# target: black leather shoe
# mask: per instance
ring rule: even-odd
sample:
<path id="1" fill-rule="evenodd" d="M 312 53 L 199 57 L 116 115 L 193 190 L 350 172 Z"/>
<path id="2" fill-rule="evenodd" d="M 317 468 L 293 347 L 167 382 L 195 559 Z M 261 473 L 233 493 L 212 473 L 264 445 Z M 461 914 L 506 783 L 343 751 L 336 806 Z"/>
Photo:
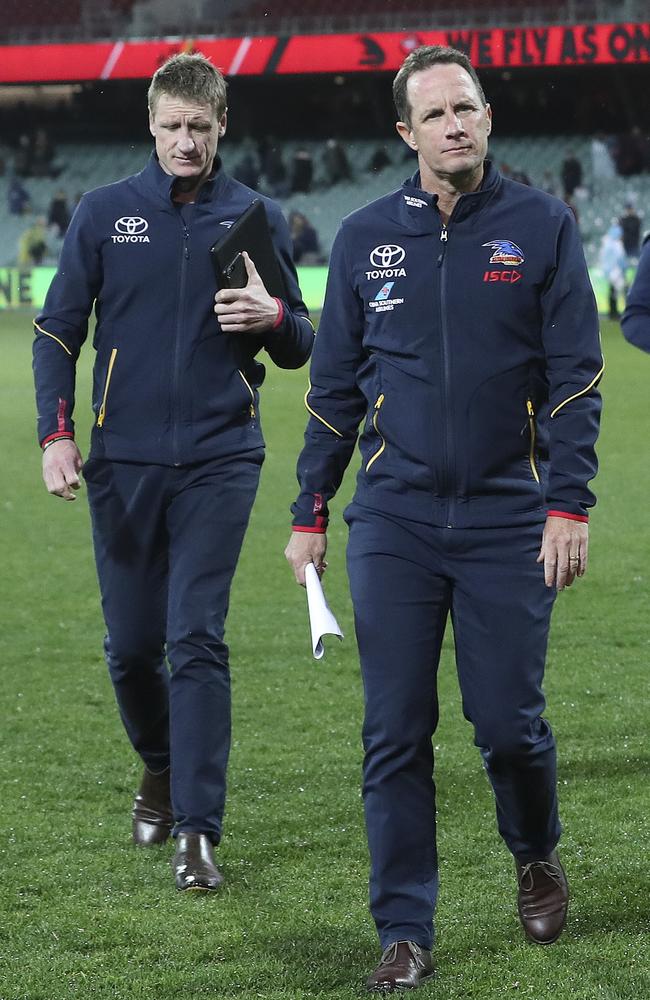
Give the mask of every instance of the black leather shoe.
<path id="1" fill-rule="evenodd" d="M 213 854 L 213 845 L 206 834 L 190 832 L 179 834 L 176 840 L 176 850 L 171 862 L 177 889 L 183 891 L 191 890 L 208 891 L 217 891 L 225 880 L 215 864 Z"/>
<path id="2" fill-rule="evenodd" d="M 139 846 L 151 846 L 164 844 L 170 835 L 173 824 L 173 818 L 170 791 L 170 767 L 159 773 L 150 772 L 145 766 L 139 790 L 134 801 L 132 813 L 133 842 Z"/>
<path id="3" fill-rule="evenodd" d="M 516 860 L 518 883 L 518 912 L 524 930 L 531 941 L 540 944 L 550 944 L 557 940 L 563 931 L 566 921 L 568 906 L 568 887 L 565 873 L 559 860 L 557 851 L 553 851 L 546 859 L 522 865 Z"/>
<path id="4" fill-rule="evenodd" d="M 414 989 L 434 974 L 431 952 L 410 941 L 399 941 L 391 944 L 383 952 L 379 964 L 366 983 L 367 990 L 373 992 L 390 992 L 401 989 Z"/>

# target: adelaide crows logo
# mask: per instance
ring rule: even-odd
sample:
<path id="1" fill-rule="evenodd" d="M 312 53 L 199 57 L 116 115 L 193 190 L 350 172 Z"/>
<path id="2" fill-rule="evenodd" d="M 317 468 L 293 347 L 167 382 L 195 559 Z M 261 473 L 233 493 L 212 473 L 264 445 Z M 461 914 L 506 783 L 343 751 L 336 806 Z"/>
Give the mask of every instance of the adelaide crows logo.
<path id="1" fill-rule="evenodd" d="M 494 252 L 491 257 L 489 263 L 516 266 L 520 265 L 524 262 L 525 258 L 520 248 L 515 244 L 508 240 L 497 240 L 488 242 L 481 245 L 484 247 L 492 248 Z"/>

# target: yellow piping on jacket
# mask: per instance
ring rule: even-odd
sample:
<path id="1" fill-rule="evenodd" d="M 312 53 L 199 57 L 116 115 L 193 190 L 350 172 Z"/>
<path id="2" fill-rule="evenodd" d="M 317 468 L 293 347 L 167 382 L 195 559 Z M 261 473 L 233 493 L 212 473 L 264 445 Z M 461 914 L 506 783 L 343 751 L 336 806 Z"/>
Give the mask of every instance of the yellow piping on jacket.
<path id="1" fill-rule="evenodd" d="M 321 422 L 325 426 L 337 436 L 342 438 L 344 435 L 331 425 L 314 410 L 310 406 L 308 402 L 308 397 L 312 387 L 310 382 L 304 397 L 304 403 L 309 413 Z"/>
<path id="2" fill-rule="evenodd" d="M 111 352 L 104 388 L 103 396 L 97 420 L 97 426 L 102 427 L 105 419 L 106 405 L 113 368 L 118 350 L 117 348 L 113 348 Z"/>
<path id="3" fill-rule="evenodd" d="M 385 449 L 386 443 L 378 427 L 378 419 L 379 411 L 384 401 L 385 396 L 382 392 L 378 398 L 374 406 L 375 411 L 372 422 L 376 433 L 377 433 L 381 440 L 381 446 L 370 459 L 365 468 L 366 473 L 373 464 L 381 455 Z"/>
<path id="4" fill-rule="evenodd" d="M 529 418 L 530 438 L 530 446 L 529 459 L 531 470 L 536 481 L 538 484 L 540 481 L 538 471 L 536 466 L 535 457 L 536 432 L 535 421 L 535 415 L 533 406 L 531 400 L 527 398 L 527 409 Z"/>
<path id="5" fill-rule="evenodd" d="M 69 349 L 59 338 L 40 327 L 35 321 L 33 326 L 42 334 L 52 339 L 58 343 L 70 357 L 72 353 Z"/>
<path id="6" fill-rule="evenodd" d="M 251 419 L 255 417 L 255 408 L 254 403 L 255 399 L 254 392 L 251 386 L 241 370 L 237 369 L 251 396 L 251 403 L 249 409 Z"/>
<path id="7" fill-rule="evenodd" d="M 563 401 L 554 408 L 549 416 L 552 418 L 557 414 L 559 410 L 569 403 L 590 391 L 597 383 L 603 374 L 605 367 L 604 360 L 601 369 L 588 385 L 582 390 L 574 394 Z"/>

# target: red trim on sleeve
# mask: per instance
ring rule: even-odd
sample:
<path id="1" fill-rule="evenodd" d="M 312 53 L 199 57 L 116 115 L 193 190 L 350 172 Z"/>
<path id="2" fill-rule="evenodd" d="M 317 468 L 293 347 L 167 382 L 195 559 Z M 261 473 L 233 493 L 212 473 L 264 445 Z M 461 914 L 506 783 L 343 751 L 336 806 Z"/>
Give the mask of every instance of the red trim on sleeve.
<path id="1" fill-rule="evenodd" d="M 273 330 L 277 329 L 281 324 L 284 318 L 284 306 L 282 300 L 274 296 L 274 300 L 278 306 L 278 314 L 276 319 L 272 326 Z"/>
<path id="2" fill-rule="evenodd" d="M 57 427 L 59 433 L 64 433 L 66 430 L 66 422 L 67 401 L 64 399 L 59 397 L 58 401 L 57 418 Z"/>
<path id="3" fill-rule="evenodd" d="M 62 432 L 56 432 L 47 436 L 42 440 L 40 444 L 42 449 L 49 443 L 51 443 L 57 440 L 74 439 L 74 434 L 69 431 L 64 431 Z"/>
<path id="4" fill-rule="evenodd" d="M 315 533 L 326 533 L 326 528 L 317 527 L 297 526 L 292 526 L 292 532 Z"/>
<path id="5" fill-rule="evenodd" d="M 588 523 L 589 519 L 588 515 L 577 515 L 572 513 L 552 510 L 548 510 L 547 515 L 548 516 L 558 517 L 585 523 Z"/>

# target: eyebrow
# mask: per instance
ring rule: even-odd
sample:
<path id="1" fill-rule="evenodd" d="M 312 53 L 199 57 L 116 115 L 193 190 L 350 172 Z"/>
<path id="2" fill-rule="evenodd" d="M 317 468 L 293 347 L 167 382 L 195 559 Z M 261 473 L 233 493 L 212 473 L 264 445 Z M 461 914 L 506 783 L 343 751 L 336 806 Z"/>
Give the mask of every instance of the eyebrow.
<path id="1" fill-rule="evenodd" d="M 480 106 L 480 102 L 468 96 L 466 96 L 453 101 L 452 106 L 454 109 L 465 106 L 470 106 L 478 108 Z M 425 109 L 419 119 L 422 120 L 432 113 L 443 114 L 444 108 L 438 105 L 430 105 Z"/>

